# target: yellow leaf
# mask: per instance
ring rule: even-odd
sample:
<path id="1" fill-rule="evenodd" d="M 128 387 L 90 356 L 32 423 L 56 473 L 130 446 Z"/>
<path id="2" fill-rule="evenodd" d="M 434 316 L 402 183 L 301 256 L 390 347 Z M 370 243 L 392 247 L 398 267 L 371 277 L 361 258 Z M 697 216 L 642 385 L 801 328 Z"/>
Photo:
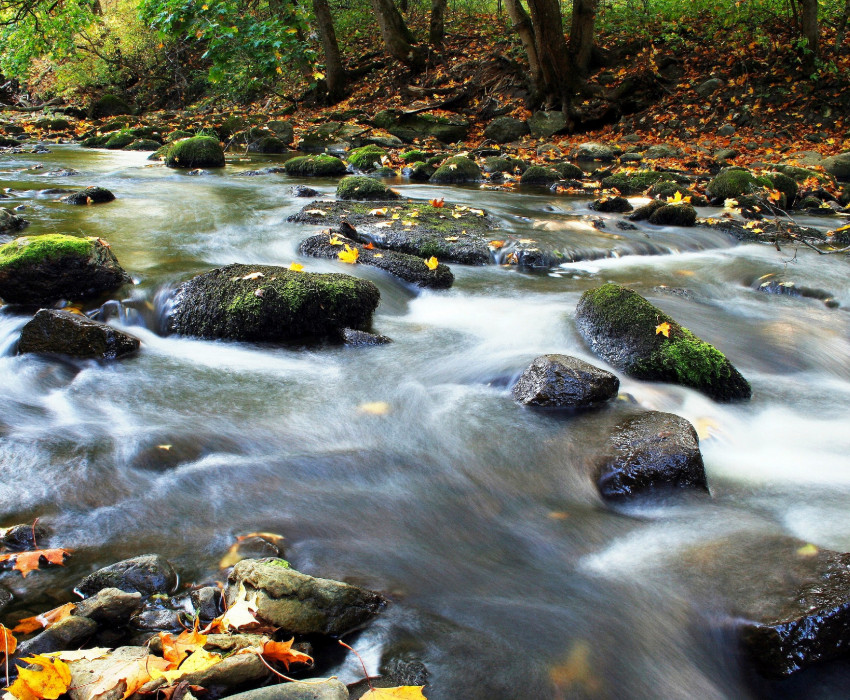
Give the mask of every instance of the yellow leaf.
<path id="1" fill-rule="evenodd" d="M 469 211 L 477 216 L 481 217 L 485 215 L 485 211 L 478 209 L 470 208 Z"/>
<path id="2" fill-rule="evenodd" d="M 817 556 L 819 549 L 813 544 L 809 543 L 801 547 L 796 550 L 797 555 L 804 557 L 808 557 Z"/>
<path id="3" fill-rule="evenodd" d="M 34 617 L 22 618 L 14 628 L 13 632 L 25 634 L 41 629 L 45 629 L 55 623 L 69 616 L 76 607 L 75 603 L 68 603 Z M 1 653 L 3 648 L 0 648 Z"/>
<path id="4" fill-rule="evenodd" d="M 739 202 L 736 200 L 731 198 L 727 198 L 724 202 L 724 208 L 729 209 L 733 209 L 739 205 Z"/>
<path id="5" fill-rule="evenodd" d="M 388 212 L 388 208 L 384 207 L 385 208 L 378 208 L 370 210 L 368 214 L 372 216 L 386 216 L 387 212 Z"/>
<path id="6" fill-rule="evenodd" d="M 338 258 L 343 262 L 351 264 L 355 264 L 359 256 L 359 249 L 355 248 L 352 249 L 347 243 L 344 250 L 338 253 Z"/>
<path id="7" fill-rule="evenodd" d="M 163 671 L 154 669 L 151 674 L 151 679 L 165 678 L 168 684 L 172 684 L 175 680 L 187 674 L 205 670 L 219 663 L 222 659 L 221 655 L 209 652 L 203 649 L 199 649 L 190 654 L 178 669 Z"/>
<path id="8" fill-rule="evenodd" d="M 426 700 L 422 690 L 425 686 L 401 686 L 389 688 L 373 688 L 369 690 L 361 696 L 362 700 Z"/>
<path id="9" fill-rule="evenodd" d="M 384 257 L 382 253 L 377 253 L 373 255 L 376 258 L 380 258 Z"/>
<path id="10" fill-rule="evenodd" d="M 243 280 L 249 280 L 258 279 L 264 277 L 264 274 L 261 272 L 254 272 L 246 275 L 241 278 Z"/>
<path id="11" fill-rule="evenodd" d="M 444 237 L 444 240 L 450 242 L 454 242 L 459 240 L 459 237 L 457 236 L 451 236 L 447 237 Z"/>
<path id="12" fill-rule="evenodd" d="M 424 260 L 425 263 L 429 270 L 435 270 L 438 266 L 438 260 L 434 255 L 429 258 Z"/>
<path id="13" fill-rule="evenodd" d="M 300 272 L 304 270 L 304 268 L 303 264 L 292 262 L 294 263 L 291 263 L 288 269 L 291 271 Z"/>
<path id="14" fill-rule="evenodd" d="M 330 245 L 338 246 L 342 246 L 343 244 L 342 240 L 337 236 L 335 235 L 330 237 L 329 242 Z"/>
<path id="15" fill-rule="evenodd" d="M 409 212 L 408 216 L 411 218 L 415 218 L 419 217 L 419 211 L 417 210 L 413 210 Z"/>
<path id="16" fill-rule="evenodd" d="M 373 415 L 386 415 L 390 410 L 390 405 L 386 402 L 378 401 L 380 402 L 369 402 L 363 403 L 357 408 L 360 412 Z"/>
<path id="17" fill-rule="evenodd" d="M 398 220 L 400 218 L 400 214 L 397 212 L 393 214 L 391 218 L 394 220 Z"/>
<path id="18" fill-rule="evenodd" d="M 656 326 L 655 330 L 655 334 L 663 334 L 664 336 L 669 338 L 670 330 L 670 326 L 669 322 L 664 322 Z"/>
<path id="19" fill-rule="evenodd" d="M 0 625 L 0 660 L 4 657 L 8 658 L 12 655 L 17 647 L 17 640 L 13 635 L 11 631 L 1 624 Z"/>
<path id="20" fill-rule="evenodd" d="M 67 664 L 59 659 L 54 659 L 39 655 L 20 659 L 29 664 L 40 666 L 41 670 L 35 670 L 23 667 L 18 667 L 19 671 L 18 681 L 24 684 L 35 697 L 47 700 L 55 700 L 69 689 L 71 678 L 71 673 Z"/>
<path id="21" fill-rule="evenodd" d="M 317 80 L 322 80 L 325 78 L 325 74 L 319 71 L 315 71 L 312 76 Z"/>
<path id="22" fill-rule="evenodd" d="M 504 241 L 500 240 L 493 240 L 489 242 L 488 246 L 494 249 L 499 249 L 503 247 L 505 243 Z"/>
<path id="23" fill-rule="evenodd" d="M 414 225 L 414 221 L 410 220 L 403 220 L 402 223 L 405 227 L 406 226 L 410 227 Z"/>
<path id="24" fill-rule="evenodd" d="M 310 215 L 321 216 L 327 216 L 328 212 L 320 209 L 313 209 L 309 210 L 306 210 L 305 213 Z"/>
<path id="25" fill-rule="evenodd" d="M 255 594 L 252 600 L 248 599 L 246 590 L 243 584 L 240 583 L 236 601 L 230 606 L 221 619 L 223 629 L 238 629 L 259 623 L 254 614 L 258 608 L 257 598 L 259 594 Z"/>
<path id="26" fill-rule="evenodd" d="M 462 214 L 458 212 L 453 212 L 452 214 L 453 218 L 461 218 L 462 216 Z"/>

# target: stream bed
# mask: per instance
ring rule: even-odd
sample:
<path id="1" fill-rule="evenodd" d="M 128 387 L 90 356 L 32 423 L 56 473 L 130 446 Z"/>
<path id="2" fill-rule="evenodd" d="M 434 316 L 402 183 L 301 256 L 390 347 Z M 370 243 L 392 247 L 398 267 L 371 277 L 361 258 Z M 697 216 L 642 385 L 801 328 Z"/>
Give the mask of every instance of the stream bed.
<path id="1" fill-rule="evenodd" d="M 10 188 L 4 207 L 25 206 L 26 234 L 63 233 L 104 237 L 137 284 L 120 303 L 106 304 L 100 315 L 143 340 L 139 355 L 117 363 L 67 362 L 13 354 L 25 317 L 0 310 L 0 526 L 41 518 L 52 530 L 51 544 L 74 550 L 66 565 L 22 578 L 5 573 L 1 581 L 37 612 L 67 600 L 75 583 L 96 567 L 148 552 L 163 554 L 181 571 L 181 584 L 221 579 L 217 564 L 238 535 L 263 530 L 285 535 L 286 558 L 300 571 L 385 591 L 396 601 L 354 644 L 373 673 L 389 649 L 417 655 L 429 667 L 429 699 L 590 698 L 846 698 L 850 660 L 827 663 L 780 682 L 762 679 L 748 668 L 721 619 L 739 566 L 781 576 L 771 561 L 733 557 L 719 580 L 695 580 L 677 565 L 681 553 L 782 534 L 838 551 L 850 551 L 850 300 L 847 257 L 740 244 L 716 231 L 641 226 L 635 231 L 620 231 L 614 214 L 604 232 L 589 226 L 589 201 L 536 190 L 519 193 L 392 182 L 404 196 L 483 207 L 499 220 L 493 237 L 516 236 L 587 253 L 589 259 L 542 271 L 451 265 L 457 281 L 451 291 L 417 291 L 372 268 L 298 256 L 298 244 L 321 228 L 285 222 L 307 202 L 290 194 L 294 184 L 308 184 L 332 198 L 336 182 L 299 180 L 278 174 L 242 177 L 238 173 L 274 162 L 262 156 L 235 158 L 223 170 L 194 176 L 146 161 L 146 154 L 52 146 L 50 154 L 5 156 L 0 162 L 0 191 Z M 572 414 L 529 410 L 513 402 L 509 387 L 536 356 L 549 352 L 573 355 L 603 367 L 575 331 L 574 310 L 582 292 L 609 281 L 630 287 L 725 353 L 754 387 L 751 402 L 723 405 L 685 388 L 621 378 L 621 398 L 603 411 Z M 205 270 L 230 263 L 288 265 L 296 260 L 313 272 L 347 272 L 373 280 L 382 291 L 373 329 L 395 341 L 382 347 L 280 347 L 164 336 L 160 331 L 167 298 L 176 285 Z M 680 414 L 697 426 L 712 498 L 645 503 L 616 512 L 602 503 L 590 474 L 590 461 L 612 422 L 637 406 Z M 95 185 L 114 191 L 117 201 L 90 207 L 70 207 L 42 189 Z M 829 291 L 839 306 L 754 289 L 767 276 Z M 363 676 L 358 662 L 350 657 L 328 671 L 351 683 Z M 79 176 L 51 177 L 57 168 L 75 168 Z"/>

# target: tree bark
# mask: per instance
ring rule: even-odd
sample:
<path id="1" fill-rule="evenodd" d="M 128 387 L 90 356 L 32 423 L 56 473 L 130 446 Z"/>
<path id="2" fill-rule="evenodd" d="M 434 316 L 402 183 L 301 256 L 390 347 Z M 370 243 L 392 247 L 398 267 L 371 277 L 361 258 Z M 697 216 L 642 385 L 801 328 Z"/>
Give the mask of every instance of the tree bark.
<path id="1" fill-rule="evenodd" d="M 850 18 L 850 0 L 845 0 L 844 8 L 840 18 L 836 33 L 835 48 L 836 54 L 841 51 L 844 41 L 846 33 L 846 29 L 848 22 L 848 18 Z"/>
<path id="2" fill-rule="evenodd" d="M 537 52 L 535 36 L 533 26 L 530 18 L 523 7 L 520 0 L 505 0 L 505 6 L 514 28 L 519 36 L 529 63 L 530 79 L 533 98 L 537 99 L 543 90 L 542 71 L 539 58 Z"/>
<path id="3" fill-rule="evenodd" d="M 804 67 L 808 70 L 813 69 L 819 49 L 818 0 L 801 0 L 801 28 L 803 37 L 807 43 L 806 50 L 803 55 L 803 61 Z"/>
<path id="4" fill-rule="evenodd" d="M 570 49 L 576 69 L 583 78 L 588 75 L 595 38 L 595 18 L 598 0 L 573 0 L 573 9 L 570 33 Z"/>
<path id="5" fill-rule="evenodd" d="M 389 54 L 415 71 L 423 70 L 425 64 L 425 53 L 421 47 L 415 46 L 415 40 L 392 0 L 370 0 L 373 11 L 377 19 L 385 46 Z"/>
<path id="6" fill-rule="evenodd" d="M 443 43 L 445 28 L 445 13 L 447 4 L 447 0 L 431 0 L 431 11 L 429 23 L 429 43 L 435 46 L 441 46 Z"/>
<path id="7" fill-rule="evenodd" d="M 313 8 L 316 19 L 319 36 L 325 58 L 325 78 L 328 89 L 328 99 L 332 104 L 341 100 L 345 91 L 347 81 L 334 28 L 333 21 L 328 0 L 313 0 Z"/>
<path id="8" fill-rule="evenodd" d="M 583 82 L 575 69 L 564 37 L 562 17 L 558 0 L 528 0 L 535 37 L 536 50 L 540 61 L 544 97 L 553 104 L 557 104 L 567 113 L 570 108 L 573 94 L 580 88 Z"/>

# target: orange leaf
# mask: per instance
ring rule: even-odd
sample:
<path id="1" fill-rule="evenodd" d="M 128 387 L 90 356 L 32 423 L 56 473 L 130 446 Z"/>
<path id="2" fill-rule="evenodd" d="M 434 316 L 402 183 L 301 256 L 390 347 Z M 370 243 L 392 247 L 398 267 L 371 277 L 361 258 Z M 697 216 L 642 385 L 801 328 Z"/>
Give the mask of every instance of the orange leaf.
<path id="1" fill-rule="evenodd" d="M 263 646 L 261 654 L 268 660 L 274 660 L 282 662 L 288 670 L 290 663 L 297 663 L 312 664 L 313 660 L 309 655 L 291 649 L 295 637 L 287 642 L 281 642 L 267 641 Z"/>
<path id="2" fill-rule="evenodd" d="M 0 555 L 0 563 L 14 560 L 15 563 L 13 568 L 20 571 L 25 578 L 32 571 L 40 568 L 41 559 L 44 558 L 47 563 L 58 565 L 62 565 L 66 556 L 71 555 L 68 550 L 57 548 L 53 549 L 47 549 Z"/>
<path id="3" fill-rule="evenodd" d="M 445 203 L 444 198 L 435 199 L 437 198 L 435 198 L 430 200 L 429 199 L 429 203 L 432 207 L 436 208 L 440 208 L 444 207 Z"/>
<path id="4" fill-rule="evenodd" d="M 28 634 L 34 631 L 47 628 L 59 621 L 69 616 L 76 607 L 75 603 L 68 603 L 36 616 L 21 619 L 13 629 L 13 633 Z"/>
<path id="5" fill-rule="evenodd" d="M 370 243 L 364 245 L 363 248 L 368 250 L 372 250 L 375 248 L 374 244 L 370 242 Z"/>
<path id="6" fill-rule="evenodd" d="M 10 630 L 1 624 L 0 625 L 0 658 L 4 657 L 8 658 L 12 655 L 17 647 L 17 641 Z"/>
<path id="7" fill-rule="evenodd" d="M 373 688 L 369 690 L 361 696 L 362 700 L 424 700 L 425 697 L 422 690 L 425 686 L 400 686 L 389 688 Z"/>
<path id="8" fill-rule="evenodd" d="M 42 667 L 38 670 L 20 667 L 18 680 L 9 688 L 10 692 L 21 700 L 27 700 L 31 697 L 40 698 L 46 700 L 55 700 L 69 689 L 71 678 L 71 673 L 67 664 L 62 660 L 39 655 L 23 658 L 22 661 Z M 20 695 L 14 691 L 17 686 L 22 691 Z"/>
<path id="9" fill-rule="evenodd" d="M 172 664 L 172 668 L 176 668 L 183 661 L 185 657 L 197 650 L 203 648 L 207 640 L 207 635 L 203 634 L 198 631 L 198 620 L 196 619 L 195 624 L 192 630 L 185 630 L 176 637 L 166 632 L 160 632 L 159 636 L 162 642 L 162 657 Z"/>
<path id="10" fill-rule="evenodd" d="M 670 326 L 669 322 L 665 322 L 656 326 L 655 331 L 656 334 L 663 334 L 664 336 L 669 338 L 671 326 Z"/>

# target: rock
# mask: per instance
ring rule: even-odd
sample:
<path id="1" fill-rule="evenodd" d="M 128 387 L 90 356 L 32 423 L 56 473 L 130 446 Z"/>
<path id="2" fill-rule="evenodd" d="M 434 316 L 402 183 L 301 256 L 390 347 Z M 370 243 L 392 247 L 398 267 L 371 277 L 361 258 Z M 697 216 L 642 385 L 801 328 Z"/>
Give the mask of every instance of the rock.
<path id="1" fill-rule="evenodd" d="M 424 181 L 428 181 L 435 172 L 434 168 L 421 161 L 417 161 L 408 166 L 405 166 L 402 170 L 402 176 L 413 180 Z"/>
<path id="2" fill-rule="evenodd" d="M 140 592 L 126 592 L 112 587 L 102 589 L 92 596 L 77 603 L 72 614 L 90 619 L 101 625 L 109 625 L 116 626 L 125 624 L 129 619 L 142 605 Z"/>
<path id="3" fill-rule="evenodd" d="M 315 235 L 303 241 L 298 249 L 301 254 L 316 257 L 335 259 L 343 247 L 329 243 L 332 238 L 338 239 L 342 244 L 359 250 L 357 263 L 377 267 L 403 280 L 424 288 L 446 289 L 452 286 L 454 277 L 449 267 L 439 262 L 434 270 L 430 269 L 423 258 L 396 251 L 358 248 L 358 242 L 335 231 L 330 231 Z"/>
<path id="4" fill-rule="evenodd" d="M 136 138 L 133 134 L 126 131 L 118 131 L 111 136 L 104 144 L 104 147 L 111 150 L 117 150 L 122 149 L 128 146 L 136 140 Z"/>
<path id="5" fill-rule="evenodd" d="M 232 695 L 234 691 L 252 685 L 256 685 L 268 678 L 272 674 L 257 654 L 236 654 L 224 659 L 220 662 L 204 670 L 187 674 L 179 679 L 191 685 L 202 686 L 205 690 L 204 698 L 210 700 Z"/>
<path id="6" fill-rule="evenodd" d="M 370 282 L 343 274 L 322 274 L 292 271 L 283 267 L 233 264 L 200 275 L 181 286 L 174 300 L 174 308 L 169 321 L 171 330 L 176 333 L 205 338 L 223 338 L 237 340 L 282 342 L 307 338 L 337 336 L 344 327 L 367 329 L 380 297 L 377 287 Z"/>
<path id="7" fill-rule="evenodd" d="M 392 191 L 382 183 L 376 179 L 364 176 L 348 176 L 339 181 L 336 192 L 337 199 L 346 200 L 371 200 L 384 201 L 398 199 L 399 195 Z"/>
<path id="8" fill-rule="evenodd" d="M 563 179 L 570 179 L 579 180 L 584 177 L 584 172 L 581 168 L 571 163 L 565 162 L 563 163 L 558 163 L 551 165 L 552 169 L 559 173 L 560 177 Z"/>
<path id="9" fill-rule="evenodd" d="M 176 130 L 167 134 L 164 140 L 166 144 L 169 144 L 179 140 L 192 137 L 194 134 L 190 132 L 182 130 Z"/>
<path id="10" fill-rule="evenodd" d="M 104 188 L 96 186 L 91 186 L 79 192 L 74 193 L 61 198 L 60 201 L 67 204 L 78 205 L 98 204 L 111 202 L 116 199 L 114 194 L 110 191 Z"/>
<path id="11" fill-rule="evenodd" d="M 107 242 L 99 238 L 80 238 L 58 234 L 20 237 L 0 248 L 0 295 L 7 303 L 22 304 L 51 304 L 63 299 L 83 300 L 95 297 L 105 292 L 114 290 L 132 281 L 118 263 Z"/>
<path id="12" fill-rule="evenodd" d="M 509 173 L 523 172 L 529 167 L 527 163 L 520 159 L 509 157 L 489 157 L 485 159 L 483 168 L 484 172 L 493 174 L 502 172 Z"/>
<path id="13" fill-rule="evenodd" d="M 265 136 L 253 141 L 247 145 L 247 150 L 249 153 L 270 154 L 282 154 L 289 150 L 287 144 L 282 140 L 274 136 Z"/>
<path id="14" fill-rule="evenodd" d="M 165 163 L 167 167 L 191 169 L 197 168 L 220 167 L 225 166 L 225 155 L 220 143 L 216 138 L 208 136 L 195 136 L 176 141 L 171 144 L 166 152 Z"/>
<path id="15" fill-rule="evenodd" d="M 394 342 L 388 337 L 383 335 L 379 335 L 358 330 L 347 328 L 342 330 L 342 339 L 345 345 L 353 347 L 364 347 L 388 344 Z"/>
<path id="16" fill-rule="evenodd" d="M 130 151 L 148 151 L 155 152 L 163 145 L 157 141 L 150 139 L 136 139 L 126 146 L 125 146 L 123 150 Z"/>
<path id="17" fill-rule="evenodd" d="M 529 125 L 525 122 L 511 117 L 503 116 L 495 119 L 488 124 L 484 131 L 484 137 L 489 140 L 499 144 L 515 141 L 530 133 Z"/>
<path id="18" fill-rule="evenodd" d="M 523 173 L 520 180 L 521 184 L 532 185 L 548 185 L 561 179 L 560 175 L 555 169 L 538 166 L 530 166 Z"/>
<path id="19" fill-rule="evenodd" d="M 706 98 L 713 94 L 724 86 L 724 80 L 717 78 L 710 78 L 695 88 L 695 92 L 701 97 Z"/>
<path id="20" fill-rule="evenodd" d="M 267 128 L 274 133 L 274 135 L 286 145 L 290 145 L 294 139 L 294 129 L 291 123 L 284 120 L 273 120 L 267 123 Z"/>
<path id="21" fill-rule="evenodd" d="M 122 700 L 127 689 L 127 679 L 148 668 L 153 669 L 159 660 L 151 656 L 147 647 L 135 646 L 125 646 L 103 653 L 100 657 L 67 662 L 72 676 L 68 694 L 72 700 Z M 103 688 L 105 682 L 107 687 Z"/>
<path id="22" fill-rule="evenodd" d="M 651 411 L 626 420 L 615 427 L 609 440 L 611 452 L 601 460 L 597 476 L 597 486 L 601 495 L 608 500 L 620 500 L 649 493 L 668 490 L 689 489 L 707 492 L 707 483 L 696 431 L 688 421 L 674 414 Z"/>
<path id="23" fill-rule="evenodd" d="M 98 118 L 109 117 L 132 114 L 133 111 L 129 104 L 121 98 L 111 94 L 107 94 L 100 98 L 92 104 L 91 111 L 93 117 Z"/>
<path id="24" fill-rule="evenodd" d="M 121 561 L 100 569 L 85 577 L 75 589 L 86 598 L 106 588 L 115 588 L 127 592 L 138 592 L 145 596 L 161 593 L 168 594 L 177 586 L 177 576 L 171 564 L 161 555 L 148 554 Z"/>
<path id="25" fill-rule="evenodd" d="M 735 158 L 739 155 L 739 151 L 733 148 L 724 148 L 715 150 L 712 156 L 720 163 L 724 163 L 728 160 L 731 160 Z"/>
<path id="26" fill-rule="evenodd" d="M 14 656 L 19 659 L 37 654 L 41 654 L 63 650 L 77 649 L 89 639 L 98 629 L 97 623 L 90 619 L 76 615 L 71 615 L 57 622 L 30 639 L 19 644 Z"/>
<path id="27" fill-rule="evenodd" d="M 398 110 L 385 110 L 375 115 L 373 123 L 376 127 L 384 129 L 407 143 L 432 136 L 443 143 L 454 143 L 465 139 L 470 127 L 470 122 L 460 117 L 439 117 L 423 113 L 411 114 L 406 114 Z"/>
<path id="28" fill-rule="evenodd" d="M 726 124 L 717 129 L 717 134 L 722 137 L 726 137 L 734 135 L 735 131 L 735 127 L 730 124 Z"/>
<path id="29" fill-rule="evenodd" d="M 576 319 L 578 330 L 595 353 L 622 371 L 639 379 L 650 381 L 664 381 L 693 388 L 719 401 L 750 399 L 751 386 L 721 352 L 696 336 L 632 290 L 610 283 L 584 293 L 577 306 Z M 665 322 L 669 324 L 669 337 L 656 329 Z"/>
<path id="30" fill-rule="evenodd" d="M 6 234 L 26 227 L 29 223 L 29 222 L 6 209 L 0 207 L 0 234 Z"/>
<path id="31" fill-rule="evenodd" d="M 616 154 L 612 148 L 603 144 L 592 142 L 588 142 L 579 145 L 576 150 L 575 154 L 575 158 L 579 160 L 588 160 L 611 161 L 615 160 Z"/>
<path id="32" fill-rule="evenodd" d="M 619 388 L 619 379 L 611 373 L 571 356 L 551 354 L 538 357 L 532 363 L 522 374 L 512 390 L 512 394 L 515 400 L 525 405 L 558 408 L 583 408 L 604 402 L 616 396 Z"/>
<path id="33" fill-rule="evenodd" d="M 655 160 L 665 158 L 673 158 L 678 157 L 681 153 L 677 148 L 667 145 L 661 144 L 649 147 L 643 154 L 643 158 L 647 160 Z"/>
<path id="34" fill-rule="evenodd" d="M 706 190 L 710 197 L 721 200 L 751 193 L 758 185 L 756 177 L 743 168 L 729 167 L 724 169 L 713 179 L 708 184 Z"/>
<path id="35" fill-rule="evenodd" d="M 5 608 L 10 604 L 14 597 L 11 591 L 9 591 L 5 586 L 0 585 L 0 615 L 4 612 Z"/>
<path id="36" fill-rule="evenodd" d="M 197 612 L 198 617 L 204 620 L 211 620 L 219 616 L 221 610 L 222 592 L 217 586 L 206 586 L 191 592 L 191 598 L 194 608 Z"/>
<path id="37" fill-rule="evenodd" d="M 783 164 L 773 166 L 774 170 L 790 177 L 798 183 L 801 183 L 808 179 L 813 177 L 823 184 L 827 185 L 832 184 L 833 180 L 831 176 L 820 172 L 793 165 Z"/>
<path id="38" fill-rule="evenodd" d="M 840 180 L 845 180 L 850 179 L 850 152 L 845 152 L 824 159 L 821 163 L 822 166 L 827 173 Z"/>
<path id="39" fill-rule="evenodd" d="M 382 157 L 386 157 L 386 152 L 383 148 L 373 145 L 369 145 L 349 151 L 347 158 L 349 163 L 355 168 L 362 171 L 367 172 L 381 167 L 382 161 Z"/>
<path id="40" fill-rule="evenodd" d="M 562 111 L 536 111 L 528 121 L 528 127 L 533 138 L 543 138 L 547 139 L 556 134 L 561 132 L 566 129 L 567 125 L 566 117 Z"/>
<path id="41" fill-rule="evenodd" d="M 590 209 L 603 213 L 625 213 L 630 212 L 634 209 L 625 197 L 616 196 L 611 197 L 606 197 L 593 201 L 589 206 Z"/>
<path id="42" fill-rule="evenodd" d="M 828 308 L 837 308 L 839 304 L 834 295 L 825 290 L 821 289 L 804 286 L 799 286 L 791 282 L 785 282 L 774 279 L 766 279 L 762 277 L 757 282 L 752 285 L 752 288 L 763 293 L 803 298 L 810 298 L 822 301 Z"/>
<path id="43" fill-rule="evenodd" d="M 130 621 L 134 628 L 143 631 L 175 631 L 180 630 L 183 626 L 178 612 L 174 610 L 151 605 L 135 614 Z"/>
<path id="44" fill-rule="evenodd" d="M 7 528 L 0 528 L 0 546 L 11 551 L 24 551 L 38 548 L 35 541 L 42 541 L 48 536 L 48 532 L 46 528 L 39 524 L 20 524 L 11 526 Z"/>
<path id="45" fill-rule="evenodd" d="M 284 167 L 287 174 L 293 176 L 320 177 L 330 177 L 342 175 L 346 174 L 346 167 L 342 160 L 333 156 L 323 154 L 312 156 L 301 156 L 290 159 L 284 163 Z"/>
<path id="46" fill-rule="evenodd" d="M 18 353 L 58 354 L 79 358 L 115 359 L 137 352 L 140 345 L 139 339 L 105 324 L 90 319 L 83 315 L 55 309 L 41 309 L 22 329 L 18 345 Z"/>
<path id="47" fill-rule="evenodd" d="M 479 166 L 472 160 L 464 156 L 456 156 L 449 159 L 442 164 L 431 177 L 430 181 L 437 184 L 455 184 L 471 182 L 475 182 L 481 179 L 481 172 Z"/>
<path id="48" fill-rule="evenodd" d="M 622 196 L 629 196 L 645 192 L 649 187 L 654 185 L 663 180 L 672 180 L 672 175 L 668 173 L 664 173 L 650 170 L 643 170 L 631 174 L 619 173 L 605 177 L 601 182 L 604 188 L 609 189 L 615 189 L 619 191 Z"/>
<path id="49" fill-rule="evenodd" d="M 340 152 L 347 150 L 352 144 L 357 145 L 361 142 L 361 137 L 368 130 L 361 126 L 334 121 L 329 121 L 303 134 L 298 146 L 299 150 L 306 152 L 319 153 L 329 150 Z"/>
<path id="50" fill-rule="evenodd" d="M 311 188 L 304 185 L 296 185 L 291 188 L 291 194 L 296 197 L 303 198 L 315 197 L 319 194 L 317 190 Z"/>
<path id="51" fill-rule="evenodd" d="M 345 685 L 335 678 L 310 678 L 309 681 L 303 682 L 298 681 L 264 687 L 230 696 L 230 700 L 345 700 L 349 699 L 349 693 Z"/>
<path id="52" fill-rule="evenodd" d="M 696 211 L 693 206 L 687 203 L 679 203 L 675 204 L 667 204 L 663 206 L 655 208 L 649 217 L 649 223 L 664 226 L 673 226 L 690 227 L 695 225 L 697 216 Z"/>
<path id="53" fill-rule="evenodd" d="M 249 599 L 257 598 L 257 616 L 288 634 L 316 634 L 338 636 L 361 626 L 377 614 L 387 602 L 380 594 L 334 580 L 317 578 L 295 571 L 280 559 L 241 560 L 234 568 L 228 577 L 226 593 L 228 604 L 234 603 L 241 585 L 245 587 Z"/>
<path id="54" fill-rule="evenodd" d="M 798 194 L 799 188 L 794 178 L 779 172 L 770 172 L 763 175 L 771 182 L 773 189 L 779 190 L 785 197 L 785 203 L 787 207 L 793 206 Z"/>

